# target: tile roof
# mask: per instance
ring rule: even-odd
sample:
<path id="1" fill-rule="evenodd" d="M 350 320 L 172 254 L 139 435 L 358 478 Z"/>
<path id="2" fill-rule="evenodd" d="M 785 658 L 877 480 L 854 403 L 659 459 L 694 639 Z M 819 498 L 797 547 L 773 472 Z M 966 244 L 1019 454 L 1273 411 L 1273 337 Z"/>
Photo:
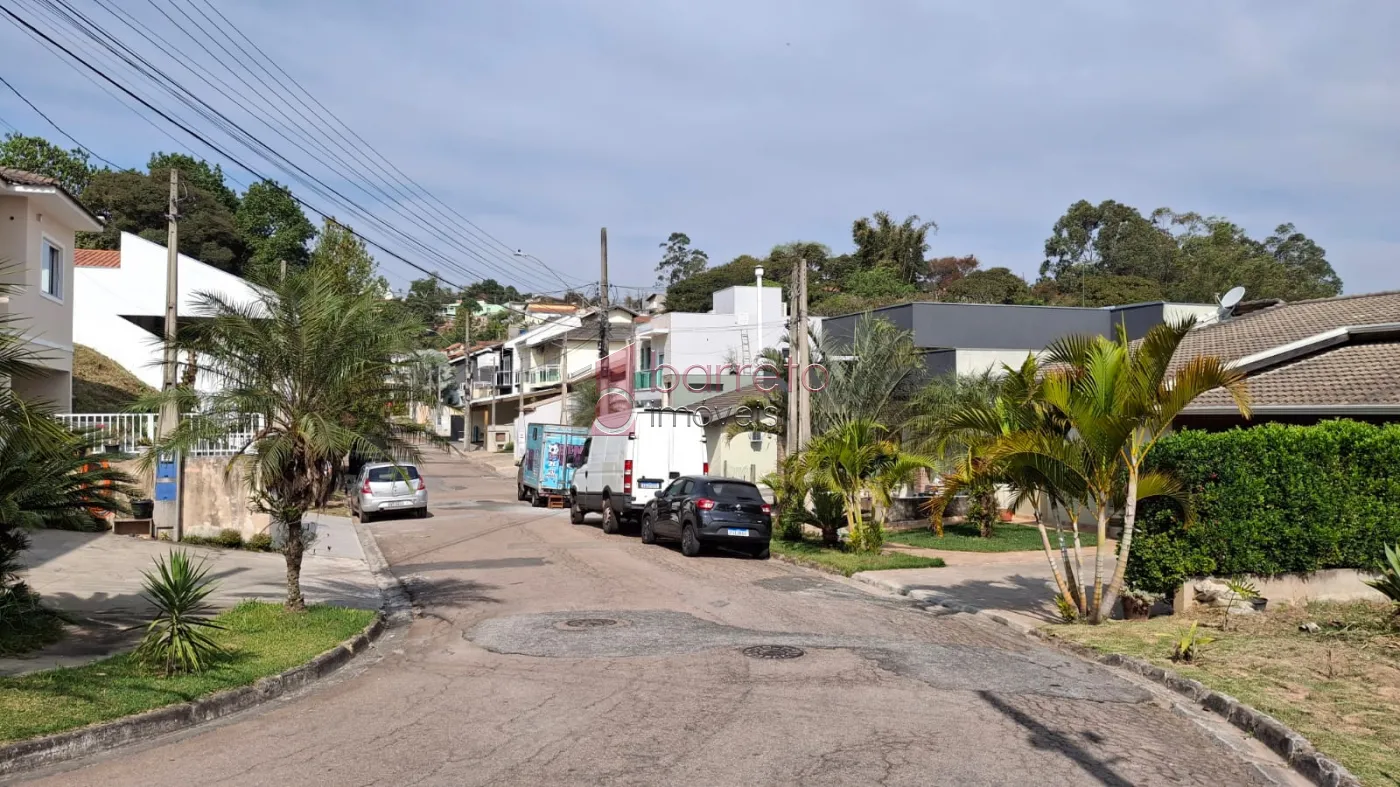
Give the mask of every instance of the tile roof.
<path id="1" fill-rule="evenodd" d="M 688 406 L 692 408 L 703 406 L 709 408 L 717 418 L 723 419 L 726 415 L 725 411 L 738 406 L 751 399 L 765 399 L 771 392 L 765 392 L 754 385 L 750 385 L 700 400 Z"/>
<path id="2" fill-rule="evenodd" d="M 1196 355 L 1215 355 L 1228 362 L 1316 335 L 1339 327 L 1400 322 L 1400 292 L 1382 292 L 1371 294 L 1282 303 L 1245 315 L 1193 330 L 1183 340 L 1177 351 L 1174 366 Z"/>
<path id="3" fill-rule="evenodd" d="M 577 306 L 570 304 L 536 303 L 526 305 L 526 311 L 531 312 L 561 314 L 570 314 L 574 313 L 578 310 Z"/>
<path id="4" fill-rule="evenodd" d="M 1252 405 L 1258 407 L 1283 406 L 1400 405 L 1400 340 L 1343 345 L 1258 372 L 1246 379 Z M 1224 389 L 1215 389 L 1197 398 L 1185 412 L 1200 408 L 1232 405 L 1232 401 Z"/>
<path id="5" fill-rule="evenodd" d="M 0 180 L 21 185 L 59 187 L 58 181 L 52 178 L 34 173 L 7 167 L 0 167 Z"/>
<path id="6" fill-rule="evenodd" d="M 85 249 L 74 249 L 74 265 L 78 267 L 99 268 L 120 268 L 121 260 L 121 252 L 117 250 Z"/>

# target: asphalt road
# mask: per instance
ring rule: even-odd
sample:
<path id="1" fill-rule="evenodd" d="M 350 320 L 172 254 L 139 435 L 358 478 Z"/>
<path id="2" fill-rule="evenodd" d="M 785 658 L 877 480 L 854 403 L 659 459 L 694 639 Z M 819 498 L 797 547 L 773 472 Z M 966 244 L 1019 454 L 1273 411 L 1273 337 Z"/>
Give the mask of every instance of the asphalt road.
<path id="1" fill-rule="evenodd" d="M 595 524 L 570 526 L 566 514 L 516 503 L 512 484 L 467 460 L 433 461 L 427 473 L 434 517 L 378 522 L 372 527 L 388 560 L 407 586 L 422 616 L 381 643 L 378 656 L 303 695 L 200 729 L 75 763 L 34 783 L 50 785 L 190 785 L 528 785 L 561 784 L 716 785 L 1250 784 L 1253 773 L 1137 685 L 970 615 L 936 614 L 783 563 L 720 555 L 687 560 L 671 547 L 641 545 L 633 536 L 604 536 Z"/>

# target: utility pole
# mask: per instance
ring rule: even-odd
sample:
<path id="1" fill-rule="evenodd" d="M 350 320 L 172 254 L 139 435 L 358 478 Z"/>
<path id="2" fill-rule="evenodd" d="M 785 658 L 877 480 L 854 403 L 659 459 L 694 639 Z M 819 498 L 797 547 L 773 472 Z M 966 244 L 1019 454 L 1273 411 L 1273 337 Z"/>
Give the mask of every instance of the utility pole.
<path id="1" fill-rule="evenodd" d="M 464 329 L 463 362 L 464 386 L 464 448 L 470 450 L 472 443 L 473 416 L 472 411 L 472 391 L 473 385 L 471 365 L 471 350 L 472 344 L 471 333 L 473 317 L 472 313 L 475 302 L 475 298 L 469 298 L 463 293 L 462 305 L 459 311 L 465 310 Z"/>
<path id="2" fill-rule="evenodd" d="M 560 425 L 567 425 L 571 422 L 570 415 L 568 357 L 568 333 L 567 330 L 561 340 L 560 372 L 561 376 L 561 406 Z"/>
<path id="3" fill-rule="evenodd" d="M 796 334 L 798 338 L 799 360 L 799 383 L 797 387 L 798 409 L 798 431 L 796 449 L 800 451 L 805 449 L 812 437 L 812 418 L 810 380 L 810 348 L 808 322 L 807 260 L 799 259 L 797 269 L 797 296 Z"/>
<path id="4" fill-rule="evenodd" d="M 787 391 L 785 441 L 786 456 L 793 456 L 797 453 L 799 413 L 799 396 L 800 376 L 796 372 L 799 367 L 801 331 L 797 317 L 799 311 L 797 307 L 799 278 L 799 265 L 795 265 L 790 274 L 788 305 L 789 323 L 789 355 L 786 379 Z"/>
<path id="5" fill-rule="evenodd" d="M 610 343 L 609 338 L 610 296 L 608 278 L 608 251 L 607 230 L 604 226 L 600 233 L 601 268 L 600 277 L 600 316 L 599 339 L 599 358 L 605 358 L 609 355 Z"/>
<path id="6" fill-rule="evenodd" d="M 171 167 L 169 179 L 168 223 L 165 320 L 164 326 L 163 389 L 167 396 L 158 416 L 158 442 L 165 440 L 176 430 L 180 418 L 179 404 L 168 396 L 177 384 L 176 368 L 178 357 L 175 345 L 178 321 L 178 259 L 179 171 Z M 172 541 L 179 542 L 182 537 L 181 504 L 183 457 L 173 451 L 161 451 L 157 457 L 153 514 L 154 535 L 158 536 L 163 529 L 169 529 Z"/>

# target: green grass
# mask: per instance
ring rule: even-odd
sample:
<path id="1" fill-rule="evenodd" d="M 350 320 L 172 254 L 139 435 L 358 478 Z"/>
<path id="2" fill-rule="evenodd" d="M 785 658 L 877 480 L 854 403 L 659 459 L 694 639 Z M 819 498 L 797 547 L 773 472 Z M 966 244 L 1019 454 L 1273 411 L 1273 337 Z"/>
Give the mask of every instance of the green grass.
<path id="1" fill-rule="evenodd" d="M 975 526 L 966 524 L 949 524 L 945 526 L 944 535 L 940 538 L 927 529 L 891 533 L 886 540 L 913 547 L 957 551 L 986 552 L 1040 551 L 1043 547 L 1038 529 L 1032 526 L 1002 523 L 997 525 L 991 538 L 982 538 Z M 1081 546 L 1092 547 L 1096 544 L 1096 535 L 1091 533 L 1081 533 Z M 1051 529 L 1052 545 L 1058 546 Z M 1066 538 L 1068 543 L 1072 536 L 1067 533 Z"/>
<path id="2" fill-rule="evenodd" d="M 162 678 L 154 670 L 142 666 L 128 653 L 76 668 L 49 670 L 0 680 L 0 742 L 19 740 L 58 732 L 190 700 L 222 690 L 250 684 L 256 680 L 298 666 L 361 631 L 375 616 L 371 611 L 315 605 L 302 614 L 287 613 L 278 605 L 248 601 L 216 617 L 226 630 L 215 632 L 214 637 L 229 653 L 205 673 Z"/>
<path id="3" fill-rule="evenodd" d="M 1400 663 L 1400 622 L 1385 603 L 1310 603 L 1306 608 L 1280 607 L 1258 616 L 1232 617 L 1228 631 L 1220 630 L 1221 614 L 1212 611 L 1190 617 L 1168 616 L 1140 622 L 1113 621 L 1100 626 L 1056 625 L 1044 629 L 1052 635 L 1084 644 L 1097 650 L 1135 656 L 1205 684 L 1274 717 L 1310 740 L 1320 751 L 1336 759 L 1367 784 L 1400 784 Z M 1200 619 L 1206 635 L 1218 639 L 1205 647 L 1199 664 L 1173 664 L 1168 657 L 1177 638 L 1193 619 Z M 1297 630 L 1302 622 L 1317 622 L 1323 629 L 1313 635 Z"/>
<path id="4" fill-rule="evenodd" d="M 864 571 L 896 569 L 942 567 L 946 565 L 941 558 L 929 558 L 897 553 L 861 554 L 823 546 L 816 541 L 789 542 L 776 539 L 771 541 L 771 551 L 798 563 L 822 570 L 847 576 Z"/>

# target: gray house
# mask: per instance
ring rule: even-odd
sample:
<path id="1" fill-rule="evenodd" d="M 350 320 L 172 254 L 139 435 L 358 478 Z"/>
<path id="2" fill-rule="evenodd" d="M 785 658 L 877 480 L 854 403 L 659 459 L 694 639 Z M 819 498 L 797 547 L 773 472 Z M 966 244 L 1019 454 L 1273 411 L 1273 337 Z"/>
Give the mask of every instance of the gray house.
<path id="1" fill-rule="evenodd" d="M 1219 308 L 1214 305 L 1155 302 L 1098 308 L 919 302 L 874 309 L 872 314 L 914 334 L 914 342 L 923 354 L 929 374 L 976 374 L 1008 364 L 1016 367 L 1030 354 L 1038 353 L 1058 338 L 1076 334 L 1112 335 L 1121 324 L 1131 340 L 1140 338 L 1155 325 L 1194 317 L 1198 320 L 1214 319 Z M 822 333 L 838 345 L 850 339 L 864 312 L 828 318 L 822 321 Z"/>

